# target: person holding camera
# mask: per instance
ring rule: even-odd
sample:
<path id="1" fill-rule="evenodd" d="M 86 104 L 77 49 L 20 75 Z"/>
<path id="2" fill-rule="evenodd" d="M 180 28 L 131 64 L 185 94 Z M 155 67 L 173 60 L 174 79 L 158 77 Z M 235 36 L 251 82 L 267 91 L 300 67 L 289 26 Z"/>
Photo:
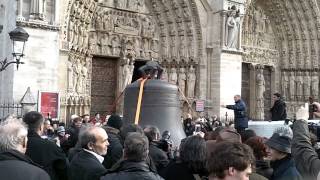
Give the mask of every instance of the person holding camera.
<path id="1" fill-rule="evenodd" d="M 315 103 L 313 97 L 309 97 L 309 116 L 308 120 L 309 119 L 319 118 L 320 116 L 320 103 L 316 102 Z"/>

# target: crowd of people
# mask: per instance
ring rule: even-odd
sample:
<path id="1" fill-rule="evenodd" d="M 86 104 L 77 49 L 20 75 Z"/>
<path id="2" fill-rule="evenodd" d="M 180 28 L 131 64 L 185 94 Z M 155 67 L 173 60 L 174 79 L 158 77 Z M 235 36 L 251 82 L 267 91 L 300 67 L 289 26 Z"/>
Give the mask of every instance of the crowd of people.
<path id="1" fill-rule="evenodd" d="M 296 114 L 297 119 L 294 123 L 292 129 L 287 125 L 276 129 L 270 138 L 260 137 L 251 129 L 236 129 L 231 126 L 224 126 L 216 118 L 212 121 L 199 120 L 195 124 L 191 116 L 184 121 L 184 127 L 187 137 L 181 140 L 179 145 L 173 144 L 170 138 L 172 132 L 165 131 L 161 133 L 156 126 L 141 127 L 134 124 L 123 124 L 122 118 L 117 115 L 112 115 L 103 121 L 96 116 L 94 121 L 87 115 L 82 116 L 72 115 L 71 119 L 72 123 L 68 128 L 61 124 L 53 128 L 50 121 L 45 119 L 39 112 L 32 111 L 24 115 L 22 120 L 13 117 L 9 117 L 0 123 L 0 175 L 1 179 L 23 180 L 27 179 L 34 180 L 118 180 L 159 180 L 163 179 L 170 180 L 197 180 L 201 179 L 218 180 L 263 180 L 267 179 L 274 180 L 314 180 L 320 177 L 320 159 L 311 140 L 307 122 L 309 114 L 308 110 L 302 107 Z"/>

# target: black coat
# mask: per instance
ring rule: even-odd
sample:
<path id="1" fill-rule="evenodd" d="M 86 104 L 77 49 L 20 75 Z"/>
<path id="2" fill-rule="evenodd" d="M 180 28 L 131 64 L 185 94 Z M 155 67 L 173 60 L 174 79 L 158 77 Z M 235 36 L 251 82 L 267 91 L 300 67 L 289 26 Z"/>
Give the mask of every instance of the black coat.
<path id="1" fill-rule="evenodd" d="M 161 149 L 157 147 L 157 146 L 156 142 L 151 142 L 149 148 L 149 154 L 156 167 L 157 171 L 159 171 L 168 165 L 169 162 L 167 154 Z"/>
<path id="2" fill-rule="evenodd" d="M 153 172 L 147 164 L 146 162 L 140 162 L 126 161 L 127 160 L 119 162 L 113 166 L 105 176 L 101 177 L 101 180 L 163 180 L 157 173 Z"/>
<path id="3" fill-rule="evenodd" d="M 168 166 L 159 172 L 160 175 L 166 180 L 179 180 L 177 179 L 186 180 L 196 180 L 193 174 L 194 174 L 192 170 L 187 166 L 187 164 L 181 162 L 177 162 L 171 161 Z"/>
<path id="4" fill-rule="evenodd" d="M 118 161 L 122 158 L 123 152 L 123 147 L 121 142 L 121 138 L 119 134 L 120 130 L 107 126 L 102 127 L 105 129 L 108 135 L 108 140 L 109 144 L 108 148 L 107 153 L 104 158 L 105 158 L 103 164 L 107 169 L 109 169 Z"/>
<path id="5" fill-rule="evenodd" d="M 275 101 L 273 106 L 270 110 L 271 114 L 271 120 L 274 121 L 285 120 L 287 117 L 286 108 L 286 104 L 282 100 L 279 100 Z"/>
<path id="6" fill-rule="evenodd" d="M 270 179 L 271 175 L 272 177 L 273 170 L 270 166 L 270 165 L 267 161 L 261 160 L 256 160 L 256 173 L 261 175 L 267 178 L 268 179 Z"/>
<path id="7" fill-rule="evenodd" d="M 227 105 L 226 108 L 234 110 L 235 126 L 236 130 L 238 128 L 248 128 L 248 119 L 246 113 L 246 104 L 241 99 L 236 102 L 235 101 L 235 105 Z"/>
<path id="8" fill-rule="evenodd" d="M 14 150 L 6 152 L 0 153 L 0 179 L 7 180 L 50 180 L 50 178 L 48 174 L 42 169 L 37 166 L 30 158 L 19 152 Z"/>
<path id="9" fill-rule="evenodd" d="M 42 166 L 45 171 L 49 174 L 52 180 L 63 180 L 67 179 L 67 172 L 68 162 L 65 155 L 62 150 L 62 149 L 52 142 L 46 139 L 42 139 L 38 134 L 32 131 L 28 131 L 28 140 L 26 154 L 28 156 L 36 163 Z"/>
<path id="10" fill-rule="evenodd" d="M 273 168 L 273 173 L 270 179 L 271 180 L 302 180 L 300 173 L 297 170 L 294 162 L 290 155 L 289 156 L 271 163 L 271 167 Z"/>
<path id="11" fill-rule="evenodd" d="M 105 173 L 106 173 L 106 169 L 104 167 L 94 155 L 90 153 L 83 150 L 82 151 L 76 154 L 70 164 L 69 173 L 69 180 L 99 180 L 100 177 Z"/>

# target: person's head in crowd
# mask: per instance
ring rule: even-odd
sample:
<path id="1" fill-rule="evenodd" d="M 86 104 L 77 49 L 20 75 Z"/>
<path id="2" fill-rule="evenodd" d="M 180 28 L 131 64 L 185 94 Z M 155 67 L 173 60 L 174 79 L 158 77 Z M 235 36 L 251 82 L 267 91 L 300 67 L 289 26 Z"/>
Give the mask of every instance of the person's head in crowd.
<path id="1" fill-rule="evenodd" d="M 7 118 L 7 119 L 1 122 L 0 125 L 0 152 L 5 152 L 15 150 L 20 152 L 24 154 L 26 151 L 28 138 L 27 137 L 28 131 L 25 123 L 22 121 L 15 118 Z"/>
<path id="2" fill-rule="evenodd" d="M 293 132 L 291 128 L 287 125 L 282 125 L 284 126 L 278 127 L 276 128 L 273 133 L 277 133 L 281 135 L 282 136 L 286 136 L 290 138 L 291 140 L 293 137 Z"/>
<path id="3" fill-rule="evenodd" d="M 310 104 L 312 104 L 314 102 L 314 98 L 310 96 L 308 99 Z"/>
<path id="4" fill-rule="evenodd" d="M 63 137 L 65 136 L 65 130 L 64 126 L 60 126 L 57 128 L 57 132 L 58 136 Z"/>
<path id="5" fill-rule="evenodd" d="M 216 144 L 214 149 L 208 156 L 207 164 L 207 168 L 209 173 L 209 180 L 217 179 L 220 180 L 249 180 L 249 176 L 252 172 L 252 167 L 255 161 L 255 159 L 251 148 L 247 145 L 237 142 L 221 142 Z"/>
<path id="6" fill-rule="evenodd" d="M 107 125 L 113 128 L 120 130 L 123 124 L 122 118 L 118 115 L 114 115 L 116 114 L 112 115 L 108 118 L 107 123 Z"/>
<path id="7" fill-rule="evenodd" d="M 107 151 L 107 148 L 109 144 L 108 140 L 108 136 L 105 130 L 100 127 L 94 126 L 88 126 L 90 127 L 85 127 L 81 129 L 79 136 L 79 140 L 81 148 L 91 151 L 97 154 L 102 156 L 106 155 Z"/>
<path id="8" fill-rule="evenodd" d="M 96 120 L 100 120 L 100 113 L 95 113 L 95 118 Z"/>
<path id="9" fill-rule="evenodd" d="M 221 131 L 220 131 L 216 139 L 217 142 L 225 141 L 234 142 L 238 142 L 242 143 L 240 134 L 236 132 L 231 129 L 227 128 L 229 129 L 225 129 Z"/>
<path id="10" fill-rule="evenodd" d="M 124 151 L 123 158 L 126 160 L 137 162 L 146 161 L 148 157 L 149 151 L 149 144 L 148 140 L 146 136 L 138 132 L 130 132 L 125 139 L 124 144 L 124 148 L 123 153 Z"/>
<path id="11" fill-rule="evenodd" d="M 292 137 L 290 137 L 290 132 L 289 135 L 286 131 L 285 133 L 278 132 L 274 133 L 273 134 L 265 143 L 267 146 L 267 152 L 269 160 L 274 161 L 280 160 L 286 157 L 291 154 L 291 149 Z"/>
<path id="12" fill-rule="evenodd" d="M 44 130 L 52 129 L 51 128 L 51 124 L 50 120 L 45 120 L 44 123 Z"/>
<path id="13" fill-rule="evenodd" d="M 190 136 L 182 140 L 179 148 L 180 160 L 187 165 L 190 170 L 195 173 L 203 172 L 205 170 L 206 160 L 206 144 L 205 140 L 201 137 L 197 135 L 193 136 Z"/>
<path id="14" fill-rule="evenodd" d="M 311 143 L 313 147 L 317 144 L 318 140 L 318 138 L 314 133 L 310 132 L 309 131 L 310 139 Z"/>
<path id="15" fill-rule="evenodd" d="M 123 143 L 125 139 L 128 134 L 132 132 L 137 132 L 141 134 L 144 134 L 144 132 L 142 128 L 138 125 L 134 124 L 129 124 L 122 126 L 122 128 L 120 130 L 120 135 Z"/>
<path id="16" fill-rule="evenodd" d="M 76 115 L 72 115 L 71 118 L 73 126 L 79 129 L 82 127 L 82 121 L 81 117 L 80 117 Z"/>
<path id="17" fill-rule="evenodd" d="M 241 135 L 241 139 L 243 143 L 244 142 L 248 140 L 249 138 L 257 136 L 255 131 L 251 129 L 249 129 L 245 130 Z"/>
<path id="18" fill-rule="evenodd" d="M 273 101 L 276 101 L 281 99 L 281 94 L 279 93 L 274 93 L 273 96 Z"/>
<path id="19" fill-rule="evenodd" d="M 245 141 L 244 143 L 251 147 L 253 151 L 254 155 L 257 161 L 258 160 L 264 160 L 265 157 L 267 157 L 267 148 L 264 141 L 265 141 L 264 138 L 263 138 L 259 136 L 254 136 Z"/>
<path id="20" fill-rule="evenodd" d="M 27 124 L 29 132 L 35 132 L 39 135 L 41 136 L 43 132 L 44 120 L 44 119 L 41 113 L 35 111 L 31 111 L 31 112 L 26 113 L 23 118 L 23 121 Z"/>
<path id="21" fill-rule="evenodd" d="M 170 131 L 166 130 L 162 133 L 162 138 L 161 139 L 165 140 L 169 140 L 171 136 L 171 135 Z"/>
<path id="22" fill-rule="evenodd" d="M 90 115 L 88 114 L 84 114 L 82 117 L 83 123 L 86 123 L 84 124 L 89 123 L 90 119 Z"/>
<path id="23" fill-rule="evenodd" d="M 241 96 L 239 95 L 235 95 L 234 97 L 234 101 L 237 102 L 240 100 L 241 100 Z"/>
<path id="24" fill-rule="evenodd" d="M 158 128 L 154 126 L 146 126 L 148 127 L 144 128 L 144 133 L 147 137 L 149 141 L 150 142 L 154 141 L 158 141 L 160 138 L 160 132 Z"/>

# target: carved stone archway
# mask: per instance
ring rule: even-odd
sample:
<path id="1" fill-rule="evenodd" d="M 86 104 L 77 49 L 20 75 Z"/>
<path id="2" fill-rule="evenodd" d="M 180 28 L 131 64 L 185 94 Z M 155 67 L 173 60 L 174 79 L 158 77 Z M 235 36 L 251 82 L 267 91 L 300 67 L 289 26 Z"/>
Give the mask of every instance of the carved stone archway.
<path id="1" fill-rule="evenodd" d="M 61 105 L 72 109 L 65 112 L 84 113 L 88 113 L 91 105 L 90 98 L 91 70 L 92 56 L 97 55 L 102 56 L 115 57 L 120 59 L 119 65 L 121 70 L 126 58 L 147 60 L 154 59 L 160 62 L 167 70 L 169 76 L 172 75 L 171 69 L 195 69 L 197 77 L 199 79 L 199 64 L 203 56 L 203 46 L 200 21 L 195 0 L 183 0 L 161 1 L 157 0 L 143 1 L 129 1 L 125 0 L 109 1 L 87 0 L 70 0 L 66 9 L 65 21 L 62 28 L 61 45 L 61 49 L 68 52 L 68 71 L 67 76 L 68 82 L 66 86 L 65 101 Z M 82 112 L 76 109 L 82 109 L 75 105 L 68 104 L 68 98 L 76 98 L 74 97 L 82 98 L 86 104 L 86 109 Z M 194 88 L 195 96 L 189 98 L 196 98 L 199 92 L 197 83 Z M 120 79 L 118 84 L 121 84 L 122 76 L 119 74 Z M 119 93 L 120 89 L 118 86 L 117 90 Z M 77 87 L 79 83 L 82 87 Z"/>
<path id="2" fill-rule="evenodd" d="M 243 61 L 255 64 L 271 65 L 275 69 L 272 73 L 273 83 L 273 91 L 281 92 L 285 97 L 287 104 L 289 117 L 291 117 L 296 110 L 301 105 L 307 100 L 309 96 L 313 96 L 315 99 L 319 99 L 319 93 L 316 87 L 319 87 L 319 45 L 320 33 L 319 29 L 320 25 L 320 12 L 318 8 L 316 0 L 296 1 L 284 1 L 272 0 L 268 1 L 258 0 L 247 1 L 246 15 L 244 19 L 243 32 L 243 44 L 245 51 Z M 261 21 L 255 21 L 255 19 L 264 21 L 265 32 L 259 38 L 259 25 L 263 25 Z M 258 40 L 270 40 L 270 36 L 274 44 L 262 43 Z M 251 33 L 249 26 L 258 26 Z M 256 18 L 255 15 L 260 16 L 260 18 Z"/>

